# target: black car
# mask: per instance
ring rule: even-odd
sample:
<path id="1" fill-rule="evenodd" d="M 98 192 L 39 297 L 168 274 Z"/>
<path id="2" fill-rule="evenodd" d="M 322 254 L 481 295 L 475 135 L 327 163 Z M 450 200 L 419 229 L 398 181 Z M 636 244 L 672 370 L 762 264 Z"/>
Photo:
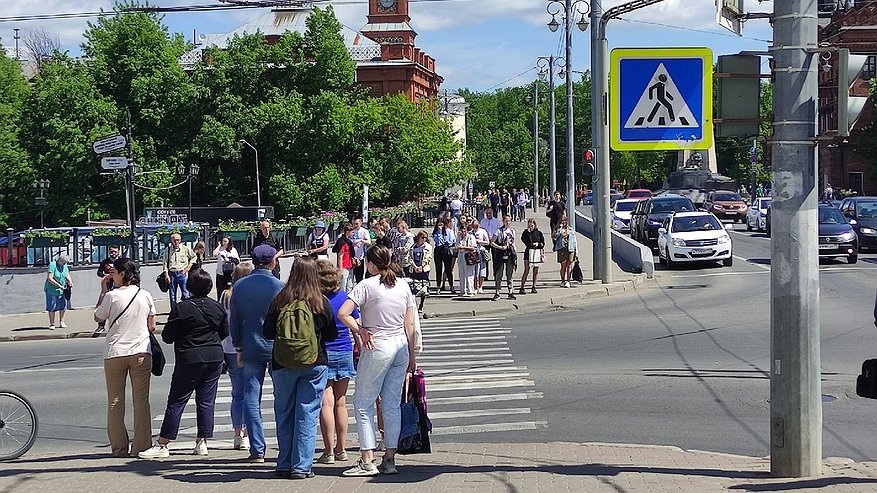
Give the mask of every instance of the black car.
<path id="1" fill-rule="evenodd" d="M 848 263 L 853 264 L 857 262 L 858 240 L 856 233 L 838 209 L 829 204 L 821 204 L 818 208 L 818 241 L 819 257 L 847 257 Z"/>
<path id="2" fill-rule="evenodd" d="M 632 212 L 630 224 L 632 238 L 637 241 L 650 246 L 657 246 L 658 229 L 666 217 L 675 212 L 691 212 L 697 210 L 691 200 L 684 196 L 673 194 L 665 194 L 640 201 Z"/>
<path id="3" fill-rule="evenodd" d="M 856 233 L 858 237 L 860 251 L 877 248 L 877 197 L 851 197 L 843 200 L 838 208 L 845 217 Z"/>

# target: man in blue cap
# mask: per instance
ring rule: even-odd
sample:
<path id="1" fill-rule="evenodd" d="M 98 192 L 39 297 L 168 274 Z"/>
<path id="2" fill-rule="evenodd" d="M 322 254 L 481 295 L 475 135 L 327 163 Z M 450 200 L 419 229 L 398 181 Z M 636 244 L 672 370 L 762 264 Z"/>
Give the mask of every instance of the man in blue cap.
<path id="1" fill-rule="evenodd" d="M 278 251 L 270 245 L 263 244 L 255 247 L 252 252 L 252 261 L 255 268 L 251 275 L 241 278 L 235 283 L 234 292 L 229 305 L 229 322 L 232 342 L 237 353 L 238 366 L 243 369 L 244 403 L 243 418 L 250 440 L 250 451 L 249 462 L 264 462 L 266 446 L 262 424 L 261 405 L 262 388 L 266 371 L 273 357 L 273 341 L 266 339 L 263 334 L 263 325 L 273 298 L 283 289 L 284 283 L 273 276 L 272 272 L 277 262 Z"/>
<path id="2" fill-rule="evenodd" d="M 307 254 L 316 260 L 323 259 L 328 259 L 328 250 L 330 246 L 330 242 L 325 223 L 321 219 L 315 223 L 313 232 L 308 236 L 307 243 Z"/>

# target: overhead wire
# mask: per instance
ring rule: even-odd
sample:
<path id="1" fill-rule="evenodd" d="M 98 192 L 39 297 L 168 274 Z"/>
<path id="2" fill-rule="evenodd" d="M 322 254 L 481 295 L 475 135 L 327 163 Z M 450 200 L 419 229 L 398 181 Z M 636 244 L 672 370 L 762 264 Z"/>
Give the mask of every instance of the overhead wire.
<path id="1" fill-rule="evenodd" d="M 744 36 L 740 36 L 730 33 L 718 32 L 673 25 L 663 23 L 633 19 L 623 18 L 619 17 L 618 20 L 630 23 L 636 23 L 674 29 L 717 36 L 730 37 L 741 39 L 745 39 L 767 43 L 771 43 L 773 41 L 766 39 Z"/>

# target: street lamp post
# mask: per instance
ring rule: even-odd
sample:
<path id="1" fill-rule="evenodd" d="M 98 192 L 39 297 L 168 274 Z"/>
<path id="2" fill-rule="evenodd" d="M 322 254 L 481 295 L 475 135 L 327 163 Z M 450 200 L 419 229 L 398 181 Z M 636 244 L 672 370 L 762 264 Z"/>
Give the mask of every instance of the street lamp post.
<path id="1" fill-rule="evenodd" d="M 188 214 L 187 218 L 189 223 L 193 221 L 192 212 L 192 180 L 198 175 L 200 168 L 198 165 L 194 163 L 187 167 L 183 164 L 179 164 L 177 170 L 180 175 L 185 177 L 188 184 L 189 193 Z"/>
<path id="2" fill-rule="evenodd" d="M 261 207 L 261 192 L 259 172 L 259 168 L 258 151 L 255 146 L 250 143 L 244 139 L 240 139 L 239 142 L 244 144 L 251 148 L 254 152 L 255 158 L 255 169 L 256 187 L 257 203 L 257 207 Z"/>
<path id="3" fill-rule="evenodd" d="M 40 226 L 42 230 L 44 227 L 44 211 L 47 204 L 46 192 L 50 186 L 50 180 L 46 179 L 37 179 L 32 182 L 32 187 L 40 193 L 35 199 L 35 205 L 40 206 Z"/>
<path id="4" fill-rule="evenodd" d="M 534 94 L 526 96 L 527 101 L 533 103 L 533 134 L 534 152 L 533 156 L 534 176 L 534 196 L 533 208 L 535 212 L 538 206 L 539 174 L 539 123 L 538 114 L 539 92 L 539 80 L 543 74 L 540 70 L 539 75 L 534 82 Z"/>
<path id="5" fill-rule="evenodd" d="M 581 32 L 588 28 L 589 23 L 586 17 L 590 10 L 588 3 L 584 0 L 549 0 L 547 10 L 552 17 L 548 25 L 549 29 L 553 32 L 557 31 L 560 25 L 557 20 L 558 15 L 563 20 L 565 40 L 565 78 L 567 105 L 567 151 L 566 155 L 567 177 L 567 185 L 566 190 L 568 223 L 574 233 L 570 238 L 569 247 L 571 252 L 577 251 L 576 239 L 576 204 L 574 158 L 574 105 L 572 81 L 573 72 L 572 67 L 572 24 L 575 18 L 580 18 L 575 23 Z"/>
<path id="6" fill-rule="evenodd" d="M 564 68 L 565 60 L 561 57 L 552 56 L 546 57 L 540 57 L 536 60 L 541 74 L 547 69 L 549 76 L 549 106 L 550 104 L 549 116 L 549 194 L 553 194 L 557 187 L 556 180 L 556 112 L 555 91 L 556 69 L 560 69 L 560 76 L 564 78 L 565 74 Z"/>

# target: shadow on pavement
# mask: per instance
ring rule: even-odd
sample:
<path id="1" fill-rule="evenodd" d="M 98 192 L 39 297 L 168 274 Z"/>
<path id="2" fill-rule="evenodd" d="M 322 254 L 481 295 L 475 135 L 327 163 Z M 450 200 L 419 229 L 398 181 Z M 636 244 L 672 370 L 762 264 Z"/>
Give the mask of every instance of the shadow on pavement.
<path id="1" fill-rule="evenodd" d="M 51 333 L 55 332 L 51 330 L 46 326 L 39 326 L 37 327 L 25 327 L 17 328 L 10 330 L 13 332 L 20 332 L 39 331 L 43 331 L 47 333 Z"/>
<path id="2" fill-rule="evenodd" d="M 783 491 L 813 489 L 824 488 L 832 486 L 850 484 L 873 484 L 877 483 L 877 479 L 863 478 L 837 477 L 824 477 L 819 478 L 772 483 L 756 484 L 746 484 L 730 486 L 728 489 L 733 490 L 739 490 L 755 492 Z"/>

